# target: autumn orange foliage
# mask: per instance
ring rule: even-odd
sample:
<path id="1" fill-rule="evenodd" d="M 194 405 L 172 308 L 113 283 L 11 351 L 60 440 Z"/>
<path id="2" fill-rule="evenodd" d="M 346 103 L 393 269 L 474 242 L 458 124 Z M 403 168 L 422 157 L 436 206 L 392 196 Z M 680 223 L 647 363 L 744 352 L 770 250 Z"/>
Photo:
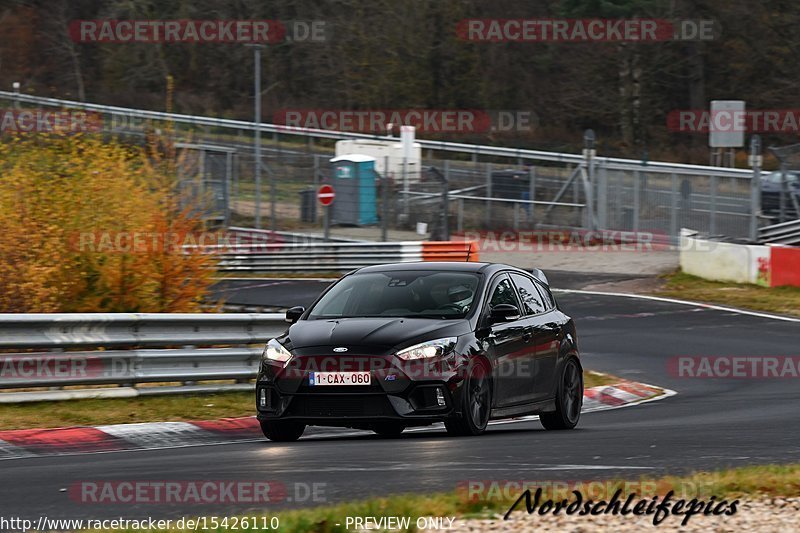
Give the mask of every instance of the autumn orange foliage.
<path id="1" fill-rule="evenodd" d="M 196 249 L 188 251 L 180 247 L 148 246 L 141 249 L 76 245 L 81 235 L 120 235 L 189 234 L 203 231 L 202 211 L 179 201 L 175 178 L 179 159 L 169 145 L 151 141 L 146 148 L 131 147 L 90 136 L 31 135 L 3 140 L 0 144 L 0 312 L 199 312 L 215 272 L 215 258 Z"/>

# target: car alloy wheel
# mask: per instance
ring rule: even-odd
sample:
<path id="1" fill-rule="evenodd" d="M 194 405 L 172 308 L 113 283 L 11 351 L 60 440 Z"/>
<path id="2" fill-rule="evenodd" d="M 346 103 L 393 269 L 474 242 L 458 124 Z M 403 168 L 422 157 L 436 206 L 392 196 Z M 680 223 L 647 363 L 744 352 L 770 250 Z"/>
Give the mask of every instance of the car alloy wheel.
<path id="1" fill-rule="evenodd" d="M 461 413 L 454 418 L 445 422 L 448 433 L 455 435 L 479 435 L 485 431 L 490 417 L 492 394 L 490 377 L 485 366 L 480 363 L 475 363 L 470 367 L 466 381 L 463 385 Z"/>
<path id="2" fill-rule="evenodd" d="M 569 358 L 564 365 L 556 396 L 556 408 L 555 412 L 540 414 L 540 421 L 545 428 L 550 430 L 571 429 L 577 425 L 581 413 L 583 394 L 583 381 L 581 369 L 575 358 Z"/>

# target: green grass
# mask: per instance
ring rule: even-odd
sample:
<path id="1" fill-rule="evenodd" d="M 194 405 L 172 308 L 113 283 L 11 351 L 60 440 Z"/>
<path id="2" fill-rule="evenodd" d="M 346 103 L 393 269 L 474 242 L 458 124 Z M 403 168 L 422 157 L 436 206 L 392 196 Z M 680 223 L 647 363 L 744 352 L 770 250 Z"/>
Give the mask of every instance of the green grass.
<path id="1" fill-rule="evenodd" d="M 516 492 L 497 498 L 472 498 L 463 490 L 446 493 L 428 494 L 406 494 L 296 510 L 265 513 L 269 516 L 277 516 L 280 521 L 280 531 L 333 533 L 346 531 L 345 517 L 411 516 L 411 531 L 415 531 L 415 519 L 422 516 L 457 517 L 463 518 L 492 516 L 505 513 L 520 493 Z M 751 466 L 716 472 L 695 473 L 685 476 L 671 476 L 651 478 L 605 480 L 601 485 L 592 485 L 592 490 L 583 494 L 595 500 L 608 499 L 618 488 L 623 490 L 623 499 L 633 492 L 643 500 L 675 490 L 674 498 L 689 500 L 693 498 L 706 499 L 716 495 L 717 500 L 749 497 L 796 497 L 800 490 L 800 464 L 783 465 Z M 558 487 L 555 491 L 545 485 L 543 491 L 545 497 L 563 498 L 571 496 L 568 489 Z M 524 503 L 514 513 L 524 513 Z"/>
<path id="2" fill-rule="evenodd" d="M 757 285 L 710 281 L 680 272 L 664 276 L 665 285 L 655 293 L 657 295 L 731 306 L 795 316 L 800 316 L 800 287 L 762 287 Z"/>
<path id="3" fill-rule="evenodd" d="M 184 395 L 142 396 L 134 398 L 93 399 L 13 404 L 0 404 L 0 430 L 78 426 L 84 426 L 161 421 L 185 421 L 250 416 L 255 414 L 254 395 L 248 392 L 229 392 L 203 395 Z M 596 372 L 586 371 L 585 376 L 586 388 L 621 381 L 617 378 Z"/>

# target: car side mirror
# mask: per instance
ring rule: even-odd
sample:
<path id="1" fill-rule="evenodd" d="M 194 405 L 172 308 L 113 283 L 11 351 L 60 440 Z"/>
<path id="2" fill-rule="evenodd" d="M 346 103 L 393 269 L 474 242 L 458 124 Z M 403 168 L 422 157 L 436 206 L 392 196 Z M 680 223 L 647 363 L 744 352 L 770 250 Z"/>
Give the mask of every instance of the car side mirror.
<path id="1" fill-rule="evenodd" d="M 305 311 L 305 307 L 301 306 L 296 306 L 291 308 L 286 311 L 285 320 L 286 322 L 293 323 L 297 322 Z"/>
<path id="2" fill-rule="evenodd" d="M 489 318 L 491 324 L 516 320 L 520 318 L 521 314 L 517 306 L 509 304 L 499 304 L 491 307 Z"/>

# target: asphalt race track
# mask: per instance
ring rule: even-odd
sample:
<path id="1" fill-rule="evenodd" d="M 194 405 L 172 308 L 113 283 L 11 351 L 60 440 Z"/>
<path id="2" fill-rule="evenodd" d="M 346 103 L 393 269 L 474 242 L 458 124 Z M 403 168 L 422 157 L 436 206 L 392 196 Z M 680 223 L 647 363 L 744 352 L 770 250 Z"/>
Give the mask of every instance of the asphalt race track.
<path id="1" fill-rule="evenodd" d="M 212 446 L 10 460 L 0 461 L 0 502 L 19 516 L 47 515 L 60 518 L 227 515 L 250 510 L 250 505 L 83 504 L 72 500 L 67 489 L 80 481 L 268 480 L 282 482 L 289 489 L 283 506 L 310 505 L 294 497 L 294 483 L 324 483 L 322 493 L 328 503 L 402 492 L 452 491 L 465 480 L 588 480 L 614 476 L 639 477 L 750 464 L 800 462 L 800 390 L 797 379 L 691 379 L 671 375 L 667 368 L 671 357 L 717 355 L 731 356 L 800 355 L 800 323 L 666 302 L 578 293 L 559 293 L 562 308 L 576 319 L 585 367 L 672 389 L 679 394 L 659 401 L 609 411 L 586 414 L 575 431 L 547 432 L 535 421 L 496 424 L 482 437 L 450 438 L 439 428 L 405 432 L 400 439 L 382 439 L 370 433 L 314 428 L 296 444 L 275 444 L 264 441 Z"/>
<path id="2" fill-rule="evenodd" d="M 335 279 L 315 278 L 226 278 L 219 281 L 213 286 L 211 300 L 233 306 L 260 308 L 287 308 L 300 305 L 307 306 Z M 555 271 L 547 273 L 551 286 L 565 289 L 577 289 L 591 283 L 617 282 L 636 278 L 641 276 L 618 274 L 606 274 Z"/>

